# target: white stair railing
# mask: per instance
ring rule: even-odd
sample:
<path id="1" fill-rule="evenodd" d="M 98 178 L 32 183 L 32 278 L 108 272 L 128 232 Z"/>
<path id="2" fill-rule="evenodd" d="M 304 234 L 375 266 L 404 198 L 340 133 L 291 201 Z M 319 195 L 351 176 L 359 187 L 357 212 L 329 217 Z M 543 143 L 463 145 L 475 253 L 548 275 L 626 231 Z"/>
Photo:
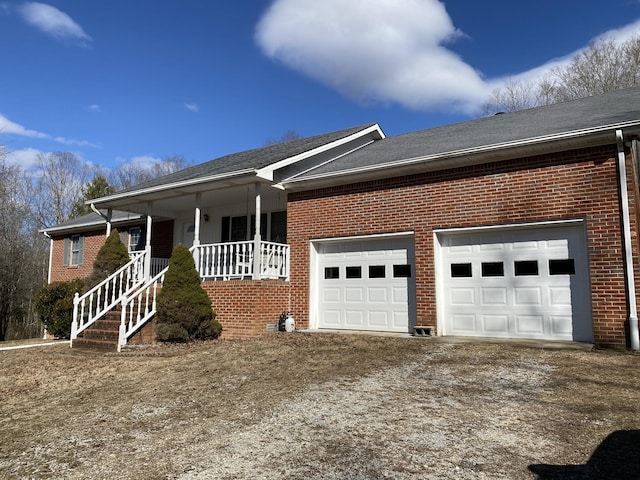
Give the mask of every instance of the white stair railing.
<path id="1" fill-rule="evenodd" d="M 165 268 L 129 296 L 124 296 L 121 301 L 121 322 L 119 330 L 118 353 L 125 346 L 129 338 L 143 326 L 148 321 L 156 314 L 157 296 L 168 267 Z"/>
<path id="2" fill-rule="evenodd" d="M 70 338 L 72 342 L 84 330 L 93 324 L 120 301 L 122 297 L 127 295 L 144 282 L 145 253 L 135 256 L 132 260 L 119 269 L 115 273 L 82 295 L 76 293 L 73 300 L 74 304 Z"/>

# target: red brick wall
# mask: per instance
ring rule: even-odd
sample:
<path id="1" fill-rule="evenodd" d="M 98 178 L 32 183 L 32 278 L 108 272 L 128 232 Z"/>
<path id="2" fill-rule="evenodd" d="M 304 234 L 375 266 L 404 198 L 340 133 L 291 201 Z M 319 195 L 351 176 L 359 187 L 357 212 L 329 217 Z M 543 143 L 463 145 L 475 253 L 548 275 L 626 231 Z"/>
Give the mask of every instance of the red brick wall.
<path id="1" fill-rule="evenodd" d="M 223 326 L 222 338 L 229 339 L 249 338 L 267 334 L 266 323 L 277 323 L 281 313 L 288 310 L 290 286 L 289 282 L 274 280 L 255 281 L 251 280 L 231 280 L 229 281 L 207 281 L 202 284 L 212 300 L 213 309 L 216 314 L 216 318 Z"/>
<path id="2" fill-rule="evenodd" d="M 50 282 L 67 281 L 78 278 L 86 278 L 91 274 L 96 257 L 99 250 L 105 242 L 106 238 L 105 236 L 106 228 L 101 230 L 84 233 L 84 259 L 82 265 L 72 266 L 63 266 L 64 246 L 64 240 L 65 236 L 59 237 L 53 237 L 53 249 L 51 259 L 51 275 Z"/>
<path id="3" fill-rule="evenodd" d="M 581 218 L 586 221 L 592 291 L 594 334 L 597 343 L 622 346 L 626 343 L 625 333 L 626 305 L 616 167 L 616 146 L 610 145 L 469 167 L 426 173 L 290 194 L 288 200 L 288 238 L 291 248 L 292 307 L 298 326 L 307 326 L 309 306 L 309 240 L 345 236 L 391 233 L 411 230 L 415 232 L 416 287 L 417 293 L 417 324 L 436 326 L 436 300 L 433 229 L 440 229 Z"/>

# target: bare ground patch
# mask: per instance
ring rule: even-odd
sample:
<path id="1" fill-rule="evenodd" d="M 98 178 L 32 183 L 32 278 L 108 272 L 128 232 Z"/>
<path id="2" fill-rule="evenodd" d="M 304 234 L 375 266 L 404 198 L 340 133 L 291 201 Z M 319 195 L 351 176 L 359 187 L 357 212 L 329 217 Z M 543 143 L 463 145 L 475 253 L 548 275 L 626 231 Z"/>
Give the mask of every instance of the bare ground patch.
<path id="1" fill-rule="evenodd" d="M 0 352 L 0 478 L 245 479 L 344 479 L 453 479 L 618 478 L 614 467 L 594 462 L 563 476 L 539 476 L 530 471 L 531 464 L 585 465 L 606 437 L 615 431 L 634 432 L 640 429 L 640 356 L 612 351 L 549 350 L 504 344 L 453 344 L 417 339 L 298 333 L 242 342 L 225 341 L 184 346 L 134 349 L 123 355 L 98 355 L 78 352 L 62 346 Z M 628 461 L 627 472 L 638 473 L 633 463 Z"/>

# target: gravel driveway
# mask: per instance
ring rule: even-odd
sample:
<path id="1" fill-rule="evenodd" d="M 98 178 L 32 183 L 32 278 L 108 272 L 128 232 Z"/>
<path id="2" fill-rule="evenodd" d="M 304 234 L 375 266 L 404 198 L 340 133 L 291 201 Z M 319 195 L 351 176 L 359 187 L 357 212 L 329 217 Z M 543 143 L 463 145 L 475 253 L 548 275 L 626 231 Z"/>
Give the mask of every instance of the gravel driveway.
<path id="1" fill-rule="evenodd" d="M 476 342 L 467 343 L 417 339 L 298 333 L 245 342 L 225 342 L 183 347 L 157 347 L 115 355 L 80 354 L 63 347 L 0 353 L 3 367 L 0 390 L 6 396 L 0 404 L 0 478 L 115 478 L 199 480 L 208 479 L 508 479 L 513 480 L 640 479 L 640 355 L 623 352 L 544 347 L 532 344 Z"/>

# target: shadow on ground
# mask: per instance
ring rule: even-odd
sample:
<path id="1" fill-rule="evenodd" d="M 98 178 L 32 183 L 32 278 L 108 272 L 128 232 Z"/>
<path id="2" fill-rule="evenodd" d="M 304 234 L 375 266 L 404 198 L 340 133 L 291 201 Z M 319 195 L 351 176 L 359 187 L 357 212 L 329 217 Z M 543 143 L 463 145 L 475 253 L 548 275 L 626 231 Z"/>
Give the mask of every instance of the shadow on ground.
<path id="1" fill-rule="evenodd" d="M 529 470 L 538 475 L 536 480 L 605 480 L 640 479 L 640 430 L 620 430 L 612 433 L 605 438 L 595 450 L 586 463 L 581 465 L 559 465 L 537 464 L 529 465 Z"/>

